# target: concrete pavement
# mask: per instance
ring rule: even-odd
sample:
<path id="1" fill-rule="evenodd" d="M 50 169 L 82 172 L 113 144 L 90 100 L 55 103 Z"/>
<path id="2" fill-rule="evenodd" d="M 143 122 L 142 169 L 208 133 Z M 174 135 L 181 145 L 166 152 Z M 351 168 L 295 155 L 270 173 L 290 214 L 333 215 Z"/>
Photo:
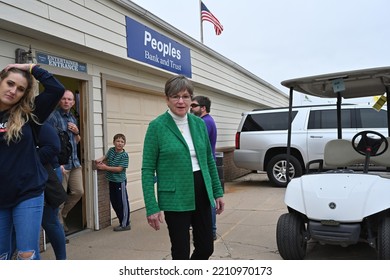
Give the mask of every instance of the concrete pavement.
<path id="1" fill-rule="evenodd" d="M 270 186 L 266 174 L 250 174 L 231 182 L 225 182 L 225 201 L 226 207 L 224 213 L 217 216 L 217 234 L 218 238 L 215 242 L 215 249 L 211 259 L 218 260 L 250 260 L 255 259 L 280 260 L 281 258 L 277 251 L 275 235 L 276 224 L 279 216 L 287 211 L 283 201 L 285 188 L 277 188 Z M 98 231 L 85 231 L 69 236 L 70 242 L 67 246 L 67 255 L 69 260 L 156 260 L 171 259 L 169 238 L 166 225 L 162 223 L 162 227 L 159 231 L 155 231 L 146 223 L 145 210 L 143 209 L 131 213 L 132 230 L 122 232 L 114 232 L 112 228 L 118 224 L 115 219 L 112 226 Z M 47 250 L 42 253 L 42 259 L 47 260 L 56 259 L 49 243 Z"/>

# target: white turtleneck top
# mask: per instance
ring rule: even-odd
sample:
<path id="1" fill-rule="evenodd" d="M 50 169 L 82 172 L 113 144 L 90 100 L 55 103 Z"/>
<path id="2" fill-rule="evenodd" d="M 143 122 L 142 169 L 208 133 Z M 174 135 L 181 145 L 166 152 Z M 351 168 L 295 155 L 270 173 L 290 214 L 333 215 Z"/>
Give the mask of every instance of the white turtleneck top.
<path id="1" fill-rule="evenodd" d="M 178 116 L 173 113 L 169 108 L 167 112 L 171 115 L 177 126 L 179 130 L 182 134 L 189 148 L 192 164 L 193 173 L 194 172 L 200 170 L 200 167 L 197 159 L 195 150 L 192 139 L 191 134 L 188 123 L 187 114 L 183 117 Z"/>

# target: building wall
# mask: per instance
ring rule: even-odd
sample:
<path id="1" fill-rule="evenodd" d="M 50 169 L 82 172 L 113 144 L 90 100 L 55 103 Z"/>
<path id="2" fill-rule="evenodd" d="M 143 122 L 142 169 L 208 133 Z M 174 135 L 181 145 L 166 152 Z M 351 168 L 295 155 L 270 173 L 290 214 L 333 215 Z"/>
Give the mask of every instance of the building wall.
<path id="1" fill-rule="evenodd" d="M 195 86 L 195 94 L 209 96 L 212 101 L 211 113 L 215 120 L 218 128 L 217 151 L 223 151 L 225 156 L 224 165 L 232 171 L 225 171 L 226 181 L 248 171 L 235 169 L 231 162 L 234 143 L 235 133 L 241 118 L 241 113 L 256 108 L 286 106 L 288 102 L 287 96 L 274 87 L 235 63 L 173 27 L 130 1 L 120 0 L 29 0 L 25 1 L 5 0 L 0 3 L 0 68 L 15 61 L 15 48 L 29 49 L 30 44 L 34 54 L 38 51 L 86 63 L 88 71 L 83 74 L 46 65 L 41 65 L 60 77 L 67 83 L 80 83 L 82 90 L 83 110 L 83 148 L 86 196 L 86 227 L 97 229 L 109 225 L 107 190 L 102 175 L 92 169 L 92 161 L 105 153 L 112 142 L 112 124 L 107 122 L 107 97 L 110 86 L 123 89 L 125 93 L 133 91 L 164 97 L 163 91 L 164 83 L 173 73 L 127 58 L 126 28 L 125 15 L 140 22 L 191 49 L 192 73 L 192 80 Z M 153 111 L 153 115 L 158 115 L 161 111 Z M 98 214 L 99 220 L 94 219 Z"/>
<path id="2" fill-rule="evenodd" d="M 195 85 L 199 85 L 198 93 L 213 96 L 220 94 L 223 98 L 213 100 L 214 104 L 214 114 L 219 121 L 222 131 L 217 146 L 232 146 L 234 139 L 231 132 L 231 127 L 238 125 L 239 114 L 243 111 L 261 107 L 275 107 L 287 104 L 287 96 L 258 77 L 222 56 L 206 47 L 202 44 L 152 15 L 130 1 L 111 1 L 107 0 L 85 1 L 57 1 L 53 0 L 33 1 L 16 1 L 9 0 L 1 2 L 0 7 L 4 12 L 2 19 L 11 22 L 18 22 L 28 30 L 33 29 L 32 35 L 36 32 L 43 33 L 45 38 L 51 36 L 55 38 L 54 43 L 75 50 L 78 54 L 71 57 L 84 57 L 89 60 L 94 57 L 109 59 L 114 59 L 127 67 L 121 70 L 115 62 L 110 69 L 108 62 L 88 61 L 89 73 L 97 81 L 93 83 L 94 93 L 94 114 L 99 114 L 102 89 L 99 84 L 100 72 L 137 80 L 143 76 L 142 71 L 151 71 L 150 67 L 143 64 L 139 65 L 127 57 L 125 16 L 130 16 L 137 20 L 191 48 L 193 79 Z M 101 146 L 105 145 L 103 137 L 103 127 L 96 126 L 95 141 Z M 155 79 L 146 81 L 161 88 L 161 79 Z M 157 70 L 156 74 L 165 79 L 169 74 L 164 71 Z M 99 155 L 103 152 L 99 146 L 94 153 Z M 32 42 L 25 38 L 25 43 Z M 99 119 L 99 115 L 95 115 L 95 119 Z M 115 2 L 123 4 L 116 6 Z M 26 20 L 19 21 L 20 17 Z M 41 40 L 42 36 L 36 35 Z M 36 42 L 33 47 L 37 46 Z"/>

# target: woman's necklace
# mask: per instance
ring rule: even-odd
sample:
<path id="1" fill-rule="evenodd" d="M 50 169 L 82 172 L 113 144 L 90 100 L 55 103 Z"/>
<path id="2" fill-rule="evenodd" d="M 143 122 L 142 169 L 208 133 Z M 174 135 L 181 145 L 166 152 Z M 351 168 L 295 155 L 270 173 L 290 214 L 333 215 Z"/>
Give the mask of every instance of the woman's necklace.
<path id="1" fill-rule="evenodd" d="M 183 117 L 180 117 L 174 114 L 170 111 L 169 111 L 175 122 L 178 128 L 182 135 L 186 134 L 185 133 L 186 128 L 188 125 L 188 123 L 187 116 Z"/>
<path id="2" fill-rule="evenodd" d="M 186 124 L 184 123 L 177 123 L 177 125 L 182 135 L 183 133 L 184 135 L 184 131 L 183 126 Z"/>

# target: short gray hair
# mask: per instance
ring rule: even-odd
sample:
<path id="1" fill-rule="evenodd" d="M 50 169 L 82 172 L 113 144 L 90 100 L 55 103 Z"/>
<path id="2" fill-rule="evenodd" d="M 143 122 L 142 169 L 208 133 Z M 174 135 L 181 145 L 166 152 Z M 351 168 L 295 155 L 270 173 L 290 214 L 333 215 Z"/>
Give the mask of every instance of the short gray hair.
<path id="1" fill-rule="evenodd" d="M 194 90 L 193 86 L 191 82 L 188 78 L 183 75 L 176 75 L 178 76 L 174 76 L 167 80 L 166 84 L 165 85 L 165 95 L 168 97 L 172 96 L 182 91 L 187 90 L 191 97 L 193 96 L 193 92 Z"/>

